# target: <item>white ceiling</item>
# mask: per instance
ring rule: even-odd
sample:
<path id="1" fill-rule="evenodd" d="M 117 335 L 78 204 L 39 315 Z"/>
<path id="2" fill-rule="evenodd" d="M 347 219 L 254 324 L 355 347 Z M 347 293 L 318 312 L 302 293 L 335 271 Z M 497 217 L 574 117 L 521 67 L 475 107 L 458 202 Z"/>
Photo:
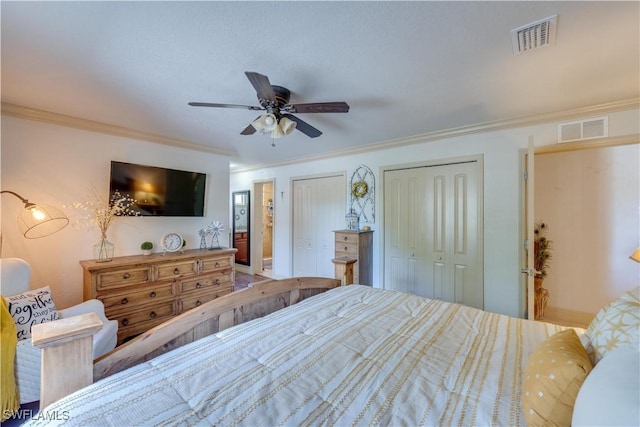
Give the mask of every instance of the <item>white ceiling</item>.
<path id="1" fill-rule="evenodd" d="M 228 2 L 1 2 L 2 101 L 187 141 L 231 154 L 232 168 L 292 160 L 369 144 L 375 144 L 461 126 L 548 113 L 637 97 L 640 93 L 640 2 L 628 2 Z M 269 76 L 271 83 L 291 89 L 293 102 L 346 101 L 352 109 L 346 114 L 298 114 L 303 119 L 325 133 L 313 140 L 298 131 L 277 141 L 274 149 L 267 135 L 241 136 L 240 131 L 258 115 L 252 110 L 189 107 L 188 101 L 257 105 L 256 94 L 243 71 L 255 71 Z M 555 45 L 514 57 L 509 30 L 555 14 L 559 15 Z"/>

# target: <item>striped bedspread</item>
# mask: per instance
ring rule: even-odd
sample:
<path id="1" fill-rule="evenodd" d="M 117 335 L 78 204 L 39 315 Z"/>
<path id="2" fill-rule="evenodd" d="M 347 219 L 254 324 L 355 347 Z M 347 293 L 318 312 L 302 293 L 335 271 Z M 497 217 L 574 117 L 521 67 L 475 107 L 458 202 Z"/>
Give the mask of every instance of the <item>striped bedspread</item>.
<path id="1" fill-rule="evenodd" d="M 353 285 L 334 289 L 262 318 L 220 332 L 100 381 L 52 405 L 31 421 L 32 425 L 173 425 L 236 425 L 263 426 L 334 425 L 339 426 L 368 425 L 524 425 L 520 402 L 522 375 L 528 356 L 539 342 L 563 328 L 555 325 L 518 319 L 457 305 L 396 292 Z"/>

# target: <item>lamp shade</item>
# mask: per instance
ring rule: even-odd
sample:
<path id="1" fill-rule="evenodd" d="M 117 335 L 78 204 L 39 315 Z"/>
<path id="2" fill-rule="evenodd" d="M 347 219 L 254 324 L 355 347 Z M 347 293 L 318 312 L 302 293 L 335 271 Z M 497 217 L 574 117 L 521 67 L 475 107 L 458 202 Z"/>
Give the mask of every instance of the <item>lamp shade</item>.
<path id="1" fill-rule="evenodd" d="M 24 206 L 19 215 L 17 221 L 18 228 L 25 238 L 31 239 L 35 239 L 47 236 L 60 230 L 68 224 L 69 220 L 63 212 L 59 209 L 51 206 L 41 205 L 29 202 L 27 199 L 12 191 L 6 190 L 1 190 L 0 194 L 10 194 L 21 200 Z M 0 251 L 1 249 L 1 239 L 0 241 Z"/>
<path id="2" fill-rule="evenodd" d="M 286 117 L 284 117 L 280 119 L 279 125 L 284 135 L 290 135 L 295 129 L 297 124 L 295 121 L 291 120 Z"/>
<path id="3" fill-rule="evenodd" d="M 69 222 L 69 220 L 60 209 L 51 206 L 31 204 L 26 204 L 20 213 L 17 220 L 18 228 L 25 238 L 32 239 L 36 239 L 50 235 L 64 228 Z"/>
<path id="4" fill-rule="evenodd" d="M 273 114 L 264 114 L 252 122 L 252 126 L 260 133 L 264 133 L 273 131 L 278 125 L 276 116 Z"/>

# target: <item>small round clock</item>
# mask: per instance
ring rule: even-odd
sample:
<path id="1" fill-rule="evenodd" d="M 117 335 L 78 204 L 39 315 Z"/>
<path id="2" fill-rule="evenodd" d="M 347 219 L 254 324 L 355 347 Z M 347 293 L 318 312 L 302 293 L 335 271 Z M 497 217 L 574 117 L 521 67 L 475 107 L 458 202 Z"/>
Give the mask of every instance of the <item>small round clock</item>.
<path id="1" fill-rule="evenodd" d="M 168 252 L 175 252 L 181 249 L 183 244 L 183 239 L 179 234 L 171 232 L 173 233 L 168 233 L 163 236 L 160 243 L 163 249 Z"/>

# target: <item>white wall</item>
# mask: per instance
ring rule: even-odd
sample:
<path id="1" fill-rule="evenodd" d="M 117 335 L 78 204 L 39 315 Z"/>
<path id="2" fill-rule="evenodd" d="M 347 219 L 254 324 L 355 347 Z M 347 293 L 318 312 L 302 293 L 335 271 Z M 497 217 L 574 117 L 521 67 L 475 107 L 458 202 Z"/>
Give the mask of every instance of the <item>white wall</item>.
<path id="1" fill-rule="evenodd" d="M 110 160 L 114 160 L 207 173 L 207 187 L 205 217 L 195 218 L 161 217 L 124 217 L 116 219 L 107 232 L 109 240 L 116 245 L 115 256 L 140 254 L 140 242 L 147 240 L 154 242 L 154 251 L 160 251 L 159 241 L 163 234 L 169 231 L 179 232 L 187 242 L 187 248 L 199 248 L 198 230 L 214 220 L 220 220 L 228 226 L 229 210 L 229 159 L 223 156 L 37 122 L 2 116 L 1 143 L 1 189 L 14 191 L 33 202 L 58 206 L 89 200 L 93 188 L 106 195 L 109 187 Z M 89 231 L 68 226 L 56 234 L 37 240 L 24 239 L 18 231 L 15 222 L 22 205 L 15 197 L 3 193 L 1 200 L 0 219 L 3 238 L 2 257 L 20 257 L 29 262 L 32 268 L 31 288 L 50 284 L 56 305 L 63 308 L 82 301 L 82 270 L 78 261 L 93 258 L 92 248 L 100 236 L 97 230 Z M 72 220 L 78 215 L 76 210 L 63 209 Z M 228 246 L 228 238 L 225 233 L 221 238 L 221 245 Z"/>
<path id="2" fill-rule="evenodd" d="M 524 289 L 521 280 L 519 251 L 521 244 L 519 236 L 521 228 L 520 207 L 520 192 L 521 150 L 527 146 L 529 136 L 533 134 L 537 146 L 555 144 L 557 137 L 557 123 L 523 127 L 456 137 L 395 148 L 385 149 L 290 165 L 231 174 L 231 190 L 252 188 L 253 181 L 275 179 L 274 195 L 275 209 L 273 272 L 277 275 L 286 276 L 291 275 L 291 230 L 290 181 L 292 177 L 306 176 L 347 170 L 348 178 L 358 166 L 363 164 L 372 169 L 376 176 L 376 223 L 371 225 L 374 232 L 374 284 L 381 286 L 383 277 L 382 266 L 381 229 L 382 219 L 381 198 L 383 185 L 381 181 L 380 168 L 392 165 L 481 154 L 484 160 L 484 306 L 486 310 L 517 316 L 521 315 Z M 638 110 L 609 114 L 610 137 L 639 133 Z M 282 143 L 276 149 L 282 149 Z"/>
<path id="3" fill-rule="evenodd" d="M 549 306 L 558 308 L 595 314 L 607 302 L 640 284 L 640 264 L 628 259 L 630 255 L 640 244 L 640 144 L 537 155 L 535 161 L 535 202 L 536 220 L 543 220 L 549 227 L 548 236 L 552 243 L 552 256 L 548 275 L 543 285 L 550 293 Z"/>

